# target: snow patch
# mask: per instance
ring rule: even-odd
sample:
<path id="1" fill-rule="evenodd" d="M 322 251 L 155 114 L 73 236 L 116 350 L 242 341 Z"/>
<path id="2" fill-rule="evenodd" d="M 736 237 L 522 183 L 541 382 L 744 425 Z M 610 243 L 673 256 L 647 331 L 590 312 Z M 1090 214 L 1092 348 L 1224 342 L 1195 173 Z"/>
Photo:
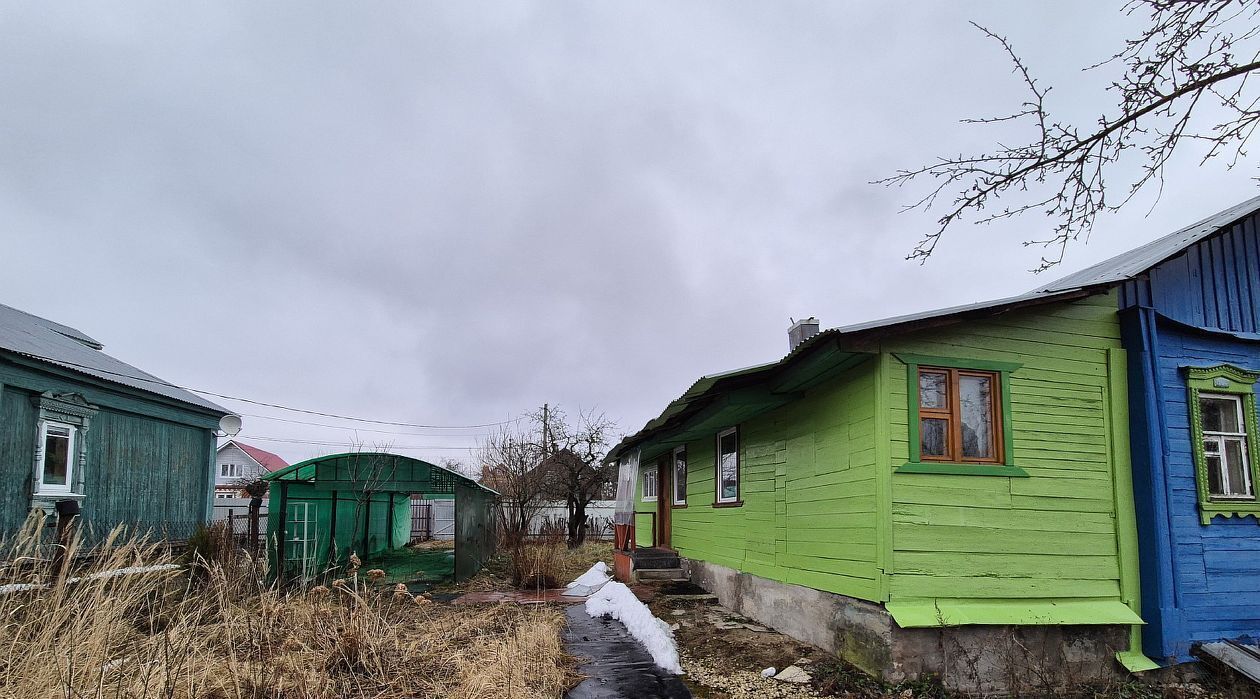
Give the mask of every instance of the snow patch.
<path id="1" fill-rule="evenodd" d="M 568 583 L 566 587 L 571 588 L 581 585 L 595 588 L 602 585 L 608 581 L 610 577 L 607 565 L 601 561 L 595 563 L 591 568 L 572 582 Z"/>
<path id="2" fill-rule="evenodd" d="M 585 610 L 592 617 L 609 616 L 623 623 L 629 632 L 649 653 L 658 667 L 675 674 L 684 674 L 679 662 L 676 643 L 669 626 L 663 621 L 653 616 L 649 609 L 635 596 L 625 584 L 618 582 L 608 582 L 585 602 Z"/>

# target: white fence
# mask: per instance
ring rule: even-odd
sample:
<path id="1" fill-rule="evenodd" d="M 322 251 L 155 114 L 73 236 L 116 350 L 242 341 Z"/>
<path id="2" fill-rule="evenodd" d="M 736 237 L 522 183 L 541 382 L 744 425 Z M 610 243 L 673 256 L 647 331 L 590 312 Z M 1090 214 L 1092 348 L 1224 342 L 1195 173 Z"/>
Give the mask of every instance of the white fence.
<path id="1" fill-rule="evenodd" d="M 228 519 L 229 513 L 236 516 L 246 516 L 249 512 L 250 498 L 215 498 L 213 502 L 212 521 L 224 521 Z M 260 513 L 265 516 L 268 511 L 267 499 L 264 498 L 261 505 Z"/>
<path id="2" fill-rule="evenodd" d="M 616 504 L 616 500 L 596 500 L 589 503 L 586 508 L 586 513 L 588 517 L 588 538 L 609 538 L 613 537 L 612 519 Z M 543 507 L 530 522 L 530 535 L 539 535 L 545 526 L 549 524 L 559 527 L 562 531 L 567 529 L 567 506 L 562 502 L 552 502 Z"/>

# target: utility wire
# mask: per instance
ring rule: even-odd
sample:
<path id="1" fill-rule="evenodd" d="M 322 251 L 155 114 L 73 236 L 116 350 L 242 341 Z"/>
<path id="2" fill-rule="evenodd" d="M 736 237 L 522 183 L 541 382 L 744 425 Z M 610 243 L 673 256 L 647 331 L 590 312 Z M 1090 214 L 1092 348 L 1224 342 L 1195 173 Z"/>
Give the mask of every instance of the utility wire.
<path id="1" fill-rule="evenodd" d="M 490 432 L 468 432 L 446 433 L 427 432 L 423 433 L 380 430 L 351 426 L 334 425 L 323 423 L 247 413 L 240 413 L 241 416 L 259 419 L 295 424 L 315 426 L 319 427 L 360 432 L 406 436 L 437 437 L 482 437 L 490 435 Z"/>
<path id="2" fill-rule="evenodd" d="M 143 376 L 108 370 L 55 358 L 43 356 L 20 350 L 17 354 L 59 365 L 81 369 L 88 373 L 106 374 L 159 385 L 217 398 L 299 413 L 357 422 L 403 427 L 409 427 L 425 429 L 470 429 L 500 426 L 519 422 L 520 418 L 496 422 L 468 425 L 434 425 L 377 420 L 291 407 L 283 405 L 223 394 L 210 391 L 182 386 L 149 376 Z"/>
<path id="3" fill-rule="evenodd" d="M 353 447 L 362 446 L 362 444 L 348 441 L 329 441 L 309 440 L 251 435 L 247 439 L 273 442 L 322 446 L 340 446 Z M 440 446 L 418 445 L 398 445 L 390 443 L 379 445 L 391 449 L 420 450 L 473 450 L 477 447 L 463 446 Z"/>

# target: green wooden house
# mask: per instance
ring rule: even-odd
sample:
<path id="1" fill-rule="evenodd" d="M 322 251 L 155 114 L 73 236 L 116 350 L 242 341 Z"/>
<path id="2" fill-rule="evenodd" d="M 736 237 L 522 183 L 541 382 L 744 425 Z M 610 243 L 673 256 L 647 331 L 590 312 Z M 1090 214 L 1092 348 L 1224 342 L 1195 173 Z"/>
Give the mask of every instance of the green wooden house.
<path id="1" fill-rule="evenodd" d="M 781 631 L 840 654 L 864 669 L 890 680 L 939 673 L 950 686 L 981 691 L 1011 691 L 1023 680 L 1038 686 L 1106 676 L 1145 662 L 1133 633 L 1141 622 L 1136 537 L 1128 455 L 1126 369 L 1113 291 L 1078 287 L 817 332 L 817 325 L 794 326 L 791 352 L 778 362 L 702 378 L 639 432 L 625 439 L 610 455 L 621 461 L 622 523 L 632 500 L 634 550 L 619 554 L 623 576 L 631 566 L 671 565 L 673 554 L 691 580 L 717 594 L 722 603 Z"/>
<path id="2" fill-rule="evenodd" d="M 121 523 L 183 536 L 210 517 L 217 428 L 229 411 L 103 353 L 102 343 L 72 328 L 0 304 L 0 533 L 10 534 L 22 526 L 33 511 L 48 514 L 48 525 L 55 524 L 56 511 L 81 510 L 81 521 L 99 534 Z"/>

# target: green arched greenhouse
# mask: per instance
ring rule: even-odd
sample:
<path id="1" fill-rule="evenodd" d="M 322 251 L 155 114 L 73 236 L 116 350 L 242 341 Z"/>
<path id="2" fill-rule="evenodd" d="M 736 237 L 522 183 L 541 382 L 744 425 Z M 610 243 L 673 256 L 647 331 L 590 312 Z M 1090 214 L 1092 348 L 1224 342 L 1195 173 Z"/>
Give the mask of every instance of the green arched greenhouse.
<path id="1" fill-rule="evenodd" d="M 264 476 L 269 483 L 268 551 L 271 568 L 285 581 L 307 581 L 340 575 L 352 552 L 358 554 L 364 568 L 380 567 L 391 572 L 433 579 L 448 575 L 459 581 L 471 577 L 494 552 L 495 533 L 494 507 L 498 494 L 473 480 L 448 469 L 414 458 L 388 453 L 364 452 L 323 456 L 301 462 Z M 449 550 L 422 550 L 411 546 L 412 498 L 431 500 L 455 499 L 455 521 L 453 562 Z"/>

